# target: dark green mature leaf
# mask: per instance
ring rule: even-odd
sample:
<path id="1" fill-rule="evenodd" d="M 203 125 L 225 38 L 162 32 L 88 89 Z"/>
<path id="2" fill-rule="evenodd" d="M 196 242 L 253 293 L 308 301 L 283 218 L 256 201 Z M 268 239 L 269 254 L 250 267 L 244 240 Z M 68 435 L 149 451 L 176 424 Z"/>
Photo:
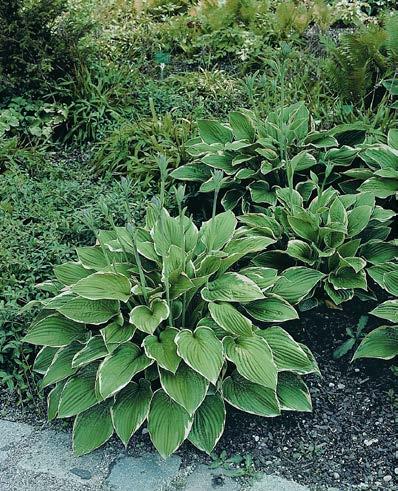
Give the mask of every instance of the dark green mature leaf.
<path id="1" fill-rule="evenodd" d="M 154 395 L 151 402 L 148 418 L 148 429 L 152 442 L 162 457 L 166 458 L 176 451 L 187 437 L 191 429 L 193 420 L 189 415 L 184 408 L 171 399 L 163 390 L 159 389 Z"/>
<path id="2" fill-rule="evenodd" d="M 119 301 L 115 300 L 91 300 L 78 297 L 70 300 L 60 308 L 57 310 L 64 316 L 76 322 L 98 325 L 103 324 L 119 313 L 120 307 Z"/>
<path id="3" fill-rule="evenodd" d="M 83 340 L 87 333 L 84 326 L 64 317 L 57 315 L 50 315 L 34 323 L 23 340 L 31 344 L 55 347 L 60 347 L 65 346 L 76 340 Z"/>
<path id="4" fill-rule="evenodd" d="M 295 309 L 284 299 L 276 295 L 268 294 L 266 298 L 249 303 L 243 306 L 246 311 L 255 319 L 264 322 L 282 322 L 298 318 L 298 315 Z"/>
<path id="5" fill-rule="evenodd" d="M 325 275 L 317 270 L 300 266 L 299 266 L 286 269 L 272 288 L 271 292 L 280 296 L 292 304 L 296 304 L 297 303 L 310 293 L 310 292 Z"/>
<path id="6" fill-rule="evenodd" d="M 152 392 L 150 382 L 142 378 L 139 383 L 131 382 L 118 393 L 115 398 L 115 402 L 111 410 L 113 425 L 117 434 L 127 448 L 129 440 L 142 424 L 148 416 L 152 396 Z"/>
<path id="7" fill-rule="evenodd" d="M 398 324 L 398 298 L 393 300 L 388 300 L 382 303 L 375 308 L 370 313 L 380 318 L 385 319 Z"/>
<path id="8" fill-rule="evenodd" d="M 190 432 L 188 438 L 197 448 L 209 454 L 211 453 L 221 436 L 224 430 L 225 420 L 226 414 L 223 399 L 217 394 L 212 395 L 207 395 L 195 413 L 192 427 Z"/>
<path id="9" fill-rule="evenodd" d="M 214 120 L 199 120 L 198 123 L 199 132 L 200 136 L 204 142 L 208 144 L 219 143 L 226 144 L 224 143 L 232 142 L 233 138 L 232 131 L 225 126 Z"/>
<path id="10" fill-rule="evenodd" d="M 33 366 L 33 370 L 40 374 L 44 374 L 53 361 L 53 359 L 59 348 L 47 346 L 44 346 L 39 352 L 36 357 Z"/>
<path id="11" fill-rule="evenodd" d="M 260 288 L 251 280 L 249 278 L 237 273 L 229 272 L 230 273 L 225 273 L 214 281 L 208 283 L 206 288 L 203 289 L 201 293 L 203 299 L 210 302 L 214 301 L 237 302 L 248 302 L 263 298 L 265 298 Z"/>
<path id="12" fill-rule="evenodd" d="M 199 232 L 201 240 L 207 249 L 208 250 L 218 251 L 223 247 L 231 240 L 235 230 L 237 221 L 232 211 L 226 211 L 203 223 Z"/>
<path id="13" fill-rule="evenodd" d="M 300 377 L 293 373 L 289 372 L 281 372 L 278 377 L 277 396 L 282 410 L 310 412 L 312 411 L 312 405 L 310 395 L 307 387 Z"/>
<path id="14" fill-rule="evenodd" d="M 249 336 L 240 336 L 235 339 L 229 336 L 224 338 L 223 343 L 226 357 L 235 364 L 238 372 L 246 379 L 274 390 L 277 383 L 277 367 L 274 360 L 271 348 L 263 338 L 255 335 Z"/>
<path id="15" fill-rule="evenodd" d="M 77 375 L 69 378 L 63 389 L 59 404 L 58 413 L 58 418 L 65 418 L 77 415 L 98 403 L 95 390 L 96 378 L 96 372 L 97 366 L 91 366 L 91 365 L 79 371 Z"/>
<path id="16" fill-rule="evenodd" d="M 82 348 L 79 342 L 74 342 L 69 345 L 58 350 L 51 364 L 47 370 L 43 378 L 42 383 L 43 387 L 53 384 L 62 380 L 68 377 L 76 372 L 77 368 L 72 368 L 72 362 L 73 358 L 77 352 Z"/>
<path id="17" fill-rule="evenodd" d="M 240 112 L 234 111 L 229 114 L 229 121 L 234 135 L 237 140 L 248 140 L 249 142 L 253 142 L 255 137 L 255 130 L 250 120 L 247 116 Z"/>
<path id="18" fill-rule="evenodd" d="M 73 448 L 76 455 L 79 456 L 89 453 L 104 444 L 113 434 L 113 428 L 110 410 L 111 404 L 107 401 L 92 407 L 80 414 L 75 419 L 73 429 Z"/>
<path id="19" fill-rule="evenodd" d="M 242 314 L 232 305 L 226 302 L 218 303 L 209 303 L 209 310 L 212 317 L 218 325 L 222 327 L 226 331 L 238 335 L 251 335 L 253 331 L 252 323 L 251 320 L 246 317 Z"/>
<path id="20" fill-rule="evenodd" d="M 354 355 L 353 360 L 361 358 L 376 358 L 388 360 L 394 358 L 398 353 L 398 326 L 382 326 L 370 332 L 362 341 Z"/>
<path id="21" fill-rule="evenodd" d="M 280 415 L 280 408 L 278 400 L 276 396 L 276 391 L 258 384 L 249 381 L 235 372 L 224 380 L 222 388 L 224 398 L 233 406 L 248 413 L 261 416 L 272 417 Z"/>
<path id="22" fill-rule="evenodd" d="M 83 278 L 87 277 L 95 271 L 86 268 L 79 263 L 73 262 L 68 262 L 63 264 L 55 266 L 54 273 L 57 279 L 63 284 L 68 286 L 76 283 Z"/>
<path id="23" fill-rule="evenodd" d="M 177 347 L 175 342 L 175 338 L 179 331 L 177 329 L 168 327 L 158 335 L 160 336 L 151 335 L 153 336 L 146 336 L 143 342 L 143 345 L 146 355 L 150 358 L 155 360 L 159 366 L 173 373 L 175 373 L 180 363 L 181 359 L 177 353 Z"/>
<path id="24" fill-rule="evenodd" d="M 125 302 L 130 298 L 132 285 L 127 277 L 121 274 L 112 272 L 97 272 L 81 279 L 70 288 L 73 292 L 82 297 L 91 300 L 119 300 Z"/>
<path id="25" fill-rule="evenodd" d="M 383 278 L 385 287 L 386 290 L 393 295 L 398 297 L 398 270 L 397 268 L 393 271 L 385 273 Z"/>

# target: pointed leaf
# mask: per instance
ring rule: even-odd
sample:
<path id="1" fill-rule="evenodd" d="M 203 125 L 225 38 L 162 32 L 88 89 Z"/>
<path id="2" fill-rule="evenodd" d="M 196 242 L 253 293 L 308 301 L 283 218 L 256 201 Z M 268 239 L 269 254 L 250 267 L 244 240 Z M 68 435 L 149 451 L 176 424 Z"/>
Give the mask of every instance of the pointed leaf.
<path id="1" fill-rule="evenodd" d="M 296 311 L 287 301 L 276 295 L 269 295 L 267 298 L 246 304 L 242 307 L 255 319 L 264 322 L 282 322 L 290 320 L 297 319 L 298 315 Z"/>
<path id="2" fill-rule="evenodd" d="M 105 402 L 92 407 L 84 412 L 79 414 L 75 419 L 73 427 L 73 449 L 76 455 L 79 456 L 89 453 L 104 444 L 113 434 L 113 428 L 110 410 L 110 406 L 109 402 Z"/>
<path id="3" fill-rule="evenodd" d="M 169 308 L 166 301 L 159 299 L 155 299 L 152 303 L 150 307 L 143 305 L 138 306 L 133 308 L 130 314 L 130 322 L 140 330 L 147 333 L 152 334 L 161 323 L 163 321 L 168 318 L 169 314 Z"/>
<path id="4" fill-rule="evenodd" d="M 251 320 L 246 317 L 242 314 L 231 304 L 223 302 L 224 303 L 209 303 L 209 309 L 210 313 L 215 322 L 226 331 L 238 335 L 251 335 L 253 331 L 252 323 Z"/>
<path id="5" fill-rule="evenodd" d="M 250 279 L 238 273 L 232 272 L 224 273 L 224 274 L 215 280 L 208 283 L 207 287 L 204 288 L 201 293 L 204 300 L 211 302 L 211 301 L 244 302 L 250 302 L 255 300 L 265 298 L 260 288 Z"/>
<path id="6" fill-rule="evenodd" d="M 175 338 L 179 331 L 174 328 L 167 328 L 159 334 L 159 336 L 152 335 L 150 336 L 146 336 L 143 342 L 143 345 L 146 355 L 150 358 L 156 361 L 159 366 L 174 373 L 176 372 L 181 360 L 177 353 L 177 347 L 175 342 Z"/>
<path id="7" fill-rule="evenodd" d="M 75 340 L 82 339 L 86 336 L 87 333 L 85 327 L 69 319 L 67 319 L 58 315 L 50 315 L 40 320 L 32 325 L 27 334 L 22 340 L 31 344 L 58 347 L 66 346 Z"/>
<path id="8" fill-rule="evenodd" d="M 91 300 L 119 300 L 125 302 L 130 298 L 131 284 L 128 278 L 122 274 L 109 272 L 97 272 L 80 280 L 70 288 L 73 292 L 82 297 Z"/>
<path id="9" fill-rule="evenodd" d="M 312 411 L 312 406 L 310 394 L 306 385 L 297 374 L 289 372 L 281 372 L 278 379 L 277 394 L 282 410 L 286 410 L 310 412 Z"/>
<path id="10" fill-rule="evenodd" d="M 79 298 L 74 298 L 57 310 L 66 317 L 77 322 L 98 325 L 106 322 L 119 313 L 120 306 L 118 301 L 114 300 L 91 300 L 78 297 Z"/>

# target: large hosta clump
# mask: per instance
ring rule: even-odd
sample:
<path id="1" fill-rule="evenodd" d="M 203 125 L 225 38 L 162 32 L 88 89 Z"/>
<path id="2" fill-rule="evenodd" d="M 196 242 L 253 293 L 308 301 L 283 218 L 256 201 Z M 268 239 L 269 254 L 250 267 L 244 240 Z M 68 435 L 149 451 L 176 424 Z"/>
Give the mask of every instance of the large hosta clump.
<path id="1" fill-rule="evenodd" d="M 113 227 L 108 231 L 97 232 L 97 245 L 77 249 L 78 260 L 55 267 L 54 297 L 43 302 L 43 310 L 28 332 L 25 341 L 43 346 L 36 359 L 34 369 L 43 375 L 43 387 L 55 385 L 48 397 L 49 419 L 75 417 L 73 436 L 74 451 L 79 455 L 89 452 L 109 439 L 115 431 L 126 446 L 134 433 L 145 421 L 152 441 L 162 456 L 170 456 L 187 438 L 200 449 L 210 453 L 223 432 L 226 414 L 225 402 L 243 411 L 267 417 L 278 416 L 282 410 L 311 411 L 309 391 L 299 376 L 318 370 L 309 349 L 298 343 L 283 329 L 273 324 L 297 318 L 295 308 L 279 295 L 267 292 L 277 279 L 275 269 L 263 267 L 245 267 L 245 258 L 266 248 L 274 240 L 255 233 L 241 238 L 236 233 L 237 220 L 231 210 L 215 216 L 198 229 L 181 208 L 178 216 L 172 218 L 162 206 L 154 205 L 149 208 L 145 227 Z"/>

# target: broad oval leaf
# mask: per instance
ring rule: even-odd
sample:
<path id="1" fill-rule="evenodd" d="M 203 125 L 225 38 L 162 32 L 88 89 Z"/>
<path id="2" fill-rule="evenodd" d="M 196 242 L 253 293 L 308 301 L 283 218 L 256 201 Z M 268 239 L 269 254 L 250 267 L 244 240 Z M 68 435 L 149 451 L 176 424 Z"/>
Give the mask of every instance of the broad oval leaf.
<path id="1" fill-rule="evenodd" d="M 197 121 L 200 136 L 206 144 L 220 143 L 224 144 L 233 141 L 233 135 L 231 130 L 217 121 L 215 120 L 206 120 L 205 119 Z"/>
<path id="2" fill-rule="evenodd" d="M 51 364 L 58 349 L 54 347 L 44 346 L 39 352 L 36 357 L 33 366 L 33 370 L 40 374 L 44 374 Z"/>
<path id="3" fill-rule="evenodd" d="M 100 332 L 104 340 L 104 342 L 109 352 L 113 351 L 117 346 L 126 342 L 130 340 L 133 336 L 136 330 L 135 326 L 131 324 L 121 325 L 120 321 L 116 320 L 100 330 Z"/>
<path id="4" fill-rule="evenodd" d="M 150 307 L 143 305 L 138 306 L 133 308 L 130 314 L 130 322 L 140 330 L 149 334 L 152 334 L 161 323 L 163 321 L 168 318 L 170 313 L 169 308 L 166 301 L 159 299 L 155 299 L 152 303 Z"/>
<path id="5" fill-rule="evenodd" d="M 114 427 L 117 434 L 127 448 L 129 440 L 132 436 L 139 428 L 148 416 L 152 394 L 150 382 L 142 378 L 139 383 L 131 382 L 118 393 L 115 398 L 115 402 L 111 410 L 111 413 Z"/>
<path id="6" fill-rule="evenodd" d="M 184 363 L 181 363 L 174 375 L 170 371 L 159 369 L 161 385 L 163 389 L 172 399 L 183 407 L 192 416 L 198 407 L 199 407 L 206 395 L 209 383 L 204 377 Z"/>
<path id="7" fill-rule="evenodd" d="M 89 340 L 85 346 L 74 356 L 72 363 L 72 367 L 80 367 L 88 364 L 94 361 L 104 357 L 108 355 L 108 351 L 103 340 L 102 336 L 92 336 Z"/>
<path id="8" fill-rule="evenodd" d="M 119 302 L 115 300 L 91 300 L 78 297 L 79 298 L 74 298 L 57 310 L 66 317 L 76 322 L 98 325 L 103 324 L 119 313 L 120 307 Z"/>
<path id="9" fill-rule="evenodd" d="M 36 345 L 41 345 L 53 347 L 60 347 L 65 346 L 76 340 L 82 340 L 88 334 L 84 326 L 69 319 L 56 315 L 50 315 L 38 321 L 32 325 L 27 334 L 23 339 L 23 341 Z"/>
<path id="10" fill-rule="evenodd" d="M 91 300 L 117 300 L 127 302 L 130 297 L 130 293 L 132 285 L 127 277 L 119 273 L 107 272 L 97 272 L 83 278 L 70 288 L 73 292 L 81 297 Z"/>
<path id="11" fill-rule="evenodd" d="M 223 346 L 221 342 L 210 328 L 204 327 L 197 327 L 195 331 L 185 330 L 180 331 L 175 340 L 177 347 L 177 352 L 189 366 L 202 375 L 208 380 L 214 384 L 216 383 L 224 361 L 223 350 Z"/>
<path id="12" fill-rule="evenodd" d="M 224 380 L 222 388 L 224 398 L 233 406 L 247 413 L 268 417 L 274 417 L 280 415 L 280 409 L 278 400 L 276 396 L 276 391 L 258 384 L 249 381 L 235 372 Z"/>
<path id="13" fill-rule="evenodd" d="M 95 389 L 97 366 L 89 366 L 84 369 L 79 371 L 77 375 L 70 378 L 65 385 L 60 398 L 58 413 L 58 418 L 67 418 L 78 414 L 97 404 L 98 402 Z"/>
<path id="14" fill-rule="evenodd" d="M 68 286 L 72 285 L 76 283 L 83 278 L 87 277 L 95 271 L 85 268 L 82 264 L 74 262 L 67 262 L 60 265 L 55 266 L 54 271 L 55 277 L 64 285 Z"/>
<path id="15" fill-rule="evenodd" d="M 154 395 L 151 402 L 148 418 L 148 429 L 152 442 L 162 457 L 166 458 L 176 451 L 187 437 L 190 431 L 192 424 L 192 419 L 184 408 L 171 399 L 161 388 Z"/>
<path id="16" fill-rule="evenodd" d="M 278 295 L 286 300 L 291 304 L 295 304 L 299 302 L 307 295 L 325 275 L 319 271 L 306 267 L 298 266 L 289 268 L 283 272 L 281 277 L 277 281 L 272 288 L 271 292 Z"/>
<path id="17" fill-rule="evenodd" d="M 241 336 L 236 338 L 228 337 L 224 338 L 223 343 L 227 359 L 235 364 L 238 372 L 246 379 L 269 388 L 275 390 L 277 383 L 277 367 L 274 361 L 272 351 L 267 342 L 262 338 L 255 335 L 248 337 Z"/>
<path id="18" fill-rule="evenodd" d="M 252 321 L 239 312 L 234 306 L 225 302 L 220 303 L 209 303 L 209 309 L 210 313 L 215 322 L 226 331 L 238 335 L 251 335 L 253 331 Z"/>
<path id="19" fill-rule="evenodd" d="M 207 287 L 204 288 L 201 293 L 204 300 L 211 302 L 211 301 L 242 302 L 249 302 L 264 298 L 264 296 L 261 290 L 256 283 L 251 280 L 247 277 L 235 272 L 228 272 L 230 273 L 225 273 L 214 281 L 208 283 Z"/>
<path id="20" fill-rule="evenodd" d="M 224 430 L 226 413 L 223 399 L 217 394 L 212 395 L 207 395 L 195 413 L 191 430 L 188 437 L 191 443 L 201 450 L 209 454 L 211 453 L 221 436 Z"/>
<path id="21" fill-rule="evenodd" d="M 199 233 L 202 242 L 208 251 L 217 251 L 221 249 L 231 240 L 236 228 L 237 222 L 236 218 L 233 212 L 230 210 L 217 215 L 213 218 L 203 223 Z"/>
<path id="22" fill-rule="evenodd" d="M 307 386 L 298 375 L 290 372 L 283 372 L 279 374 L 277 390 L 277 396 L 282 410 L 298 411 L 307 412 L 312 412 L 312 407 L 311 398 Z"/>
<path id="23" fill-rule="evenodd" d="M 397 267 L 394 271 L 388 272 L 384 274 L 383 279 L 384 285 L 386 290 L 393 295 L 398 297 L 398 269 Z"/>
<path id="24" fill-rule="evenodd" d="M 398 298 L 393 300 L 388 300 L 379 305 L 374 309 L 370 313 L 380 318 L 388 320 L 394 323 L 398 323 Z"/>
<path id="25" fill-rule="evenodd" d="M 376 358 L 388 360 L 394 358 L 398 353 L 398 326 L 381 326 L 370 332 L 362 341 L 354 355 L 353 360 L 360 358 Z"/>
<path id="26" fill-rule="evenodd" d="M 113 432 L 112 418 L 110 412 L 110 403 L 107 401 L 90 408 L 84 412 L 79 414 L 75 419 L 73 427 L 73 449 L 76 455 L 79 456 L 89 453 L 102 445 L 112 436 Z"/>
<path id="27" fill-rule="evenodd" d="M 60 349 L 56 354 L 51 364 L 47 370 L 43 378 L 42 383 L 43 387 L 53 384 L 62 380 L 68 377 L 76 372 L 77 368 L 72 368 L 72 362 L 73 358 L 77 352 L 81 349 L 81 344 L 77 342 L 74 342 L 69 345 Z"/>
<path id="28" fill-rule="evenodd" d="M 282 322 L 290 320 L 297 319 L 298 315 L 295 309 L 284 299 L 276 295 L 269 295 L 264 299 L 255 301 L 243 306 L 246 311 L 255 319 L 264 322 Z"/>
<path id="29" fill-rule="evenodd" d="M 152 335 L 150 336 L 146 336 L 143 342 L 143 346 L 146 354 L 149 358 L 155 360 L 160 367 L 175 373 L 180 363 L 181 359 L 177 353 L 177 347 L 175 342 L 175 338 L 179 331 L 177 329 L 169 327 L 160 333 L 159 336 Z"/>
<path id="30" fill-rule="evenodd" d="M 138 346 L 130 342 L 118 346 L 113 352 L 104 359 L 99 368 L 98 373 L 99 389 L 101 396 L 105 399 L 113 395 L 129 383 L 133 377 L 154 362 L 146 356 Z"/>

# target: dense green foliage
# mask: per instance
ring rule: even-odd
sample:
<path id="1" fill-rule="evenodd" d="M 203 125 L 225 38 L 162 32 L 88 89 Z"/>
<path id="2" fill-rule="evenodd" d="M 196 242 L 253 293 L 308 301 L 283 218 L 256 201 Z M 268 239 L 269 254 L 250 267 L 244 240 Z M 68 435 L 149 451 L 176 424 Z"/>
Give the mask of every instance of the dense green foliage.
<path id="1" fill-rule="evenodd" d="M 398 190 L 397 58 L 398 54 L 396 2 L 329 0 L 198 0 L 11 0 L 0 5 L 0 311 L 0 382 L 21 401 L 34 401 L 49 392 L 49 418 L 75 417 L 74 448 L 81 455 L 103 444 L 115 431 L 125 444 L 146 419 L 152 441 L 163 457 L 175 451 L 186 438 L 209 453 L 222 435 L 228 404 L 249 413 L 275 417 L 283 410 L 311 410 L 311 398 L 301 376 L 319 370 L 308 348 L 292 338 L 288 330 L 301 311 L 320 307 L 348 309 L 355 303 L 369 302 L 357 327 L 347 326 L 348 340 L 335 351 L 336 359 L 354 351 L 353 361 L 370 357 L 391 360 L 397 355 L 397 276 L 396 197 Z M 188 188 L 172 188 L 185 180 Z"/>

